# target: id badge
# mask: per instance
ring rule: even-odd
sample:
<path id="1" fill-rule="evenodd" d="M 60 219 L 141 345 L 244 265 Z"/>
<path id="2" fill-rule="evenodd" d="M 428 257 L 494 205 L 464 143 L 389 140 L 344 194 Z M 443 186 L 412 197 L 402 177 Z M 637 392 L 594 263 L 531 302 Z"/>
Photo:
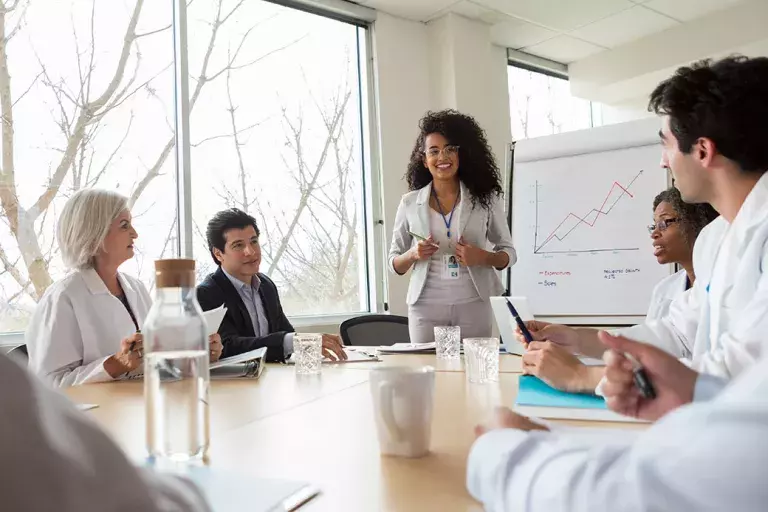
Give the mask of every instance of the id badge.
<path id="1" fill-rule="evenodd" d="M 449 254 L 451 255 L 442 255 L 442 275 L 443 279 L 459 279 L 459 264 L 457 260 L 455 255 Z"/>

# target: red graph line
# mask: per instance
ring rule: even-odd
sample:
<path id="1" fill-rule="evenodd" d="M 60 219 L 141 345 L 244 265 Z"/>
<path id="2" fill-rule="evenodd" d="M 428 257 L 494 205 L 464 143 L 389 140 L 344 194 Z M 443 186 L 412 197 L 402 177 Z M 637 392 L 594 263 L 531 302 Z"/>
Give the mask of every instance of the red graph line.
<path id="1" fill-rule="evenodd" d="M 607 215 L 621 198 L 625 193 L 631 198 L 635 198 L 628 189 L 643 171 L 639 172 L 626 188 L 616 181 L 614 181 L 609 191 L 599 209 L 593 209 L 583 218 L 571 212 L 566 216 L 563 220 L 551 233 L 545 240 L 535 251 L 542 249 L 549 241 L 556 237 L 560 242 L 564 239 L 581 223 L 585 224 L 590 227 L 594 227 L 600 215 Z M 571 217 L 576 218 L 579 222 L 561 238 L 556 235 L 557 230 Z M 602 211 L 616 187 L 620 188 L 622 192 L 610 208 L 606 211 Z M 592 222 L 585 220 L 591 213 L 596 213 Z"/>

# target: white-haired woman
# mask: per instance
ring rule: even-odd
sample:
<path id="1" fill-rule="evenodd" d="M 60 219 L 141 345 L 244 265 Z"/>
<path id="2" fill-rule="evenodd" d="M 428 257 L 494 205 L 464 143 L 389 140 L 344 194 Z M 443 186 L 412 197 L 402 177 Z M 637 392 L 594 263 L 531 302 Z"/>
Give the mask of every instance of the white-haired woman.
<path id="1" fill-rule="evenodd" d="M 118 379 L 141 366 L 143 353 L 140 329 L 151 306 L 150 295 L 141 281 L 118 271 L 119 266 L 134 256 L 134 240 L 139 236 L 133 226 L 127 198 L 115 192 L 96 189 L 86 189 L 78 192 L 69 199 L 62 210 L 57 229 L 57 238 L 64 263 L 72 272 L 49 287 L 39 303 L 25 336 L 29 357 L 29 366 L 32 371 L 57 386 L 67 386 Z M 216 361 L 221 353 L 221 341 L 217 334 L 211 340 L 211 359 Z"/>

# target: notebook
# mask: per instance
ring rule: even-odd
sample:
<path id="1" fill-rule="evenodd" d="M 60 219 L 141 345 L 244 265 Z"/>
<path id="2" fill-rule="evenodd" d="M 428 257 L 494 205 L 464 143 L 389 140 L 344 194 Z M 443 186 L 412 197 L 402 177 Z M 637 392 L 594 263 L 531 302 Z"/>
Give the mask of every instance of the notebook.
<path id="1" fill-rule="evenodd" d="M 266 346 L 258 349 L 222 359 L 210 364 L 210 379 L 243 378 L 258 378 L 264 370 L 264 359 L 267 350 Z"/>
<path id="2" fill-rule="evenodd" d="M 514 409 L 518 413 L 528 416 L 552 419 L 565 419 L 603 421 L 632 422 L 641 422 L 639 420 L 618 414 L 608 409 L 603 398 L 595 395 L 564 392 L 553 388 L 536 377 L 528 375 L 522 375 L 519 379 L 519 387 Z"/>
<path id="3" fill-rule="evenodd" d="M 426 343 L 396 343 L 392 345 L 378 347 L 379 353 L 390 353 L 394 354 L 399 353 L 434 353 L 436 349 L 436 345 L 435 342 L 430 342 Z"/>
<path id="4" fill-rule="evenodd" d="M 258 349 L 222 359 L 210 364 L 209 369 L 210 379 L 253 378 L 259 378 L 264 368 L 264 358 L 266 354 L 266 346 Z M 123 380 L 134 380 L 143 379 L 144 370 L 143 366 L 140 367 L 120 379 Z M 163 380 L 171 380 L 175 378 L 173 368 L 169 368 L 167 372 L 163 372 Z"/>

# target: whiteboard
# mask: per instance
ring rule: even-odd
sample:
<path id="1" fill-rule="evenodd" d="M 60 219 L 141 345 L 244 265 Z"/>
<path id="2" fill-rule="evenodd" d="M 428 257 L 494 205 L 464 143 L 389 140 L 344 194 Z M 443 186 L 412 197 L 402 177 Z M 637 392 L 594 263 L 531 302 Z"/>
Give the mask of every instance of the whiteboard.
<path id="1" fill-rule="evenodd" d="M 652 222 L 653 200 L 657 194 L 668 187 L 669 177 L 659 164 L 658 121 L 654 119 L 522 141 L 516 144 L 512 186 L 512 234 L 519 261 L 511 269 L 511 294 L 527 297 L 534 315 L 548 317 L 599 317 L 603 322 L 611 323 L 610 317 L 643 317 L 647 310 L 654 285 L 673 271 L 670 265 L 659 265 L 653 254 L 647 227 Z"/>

